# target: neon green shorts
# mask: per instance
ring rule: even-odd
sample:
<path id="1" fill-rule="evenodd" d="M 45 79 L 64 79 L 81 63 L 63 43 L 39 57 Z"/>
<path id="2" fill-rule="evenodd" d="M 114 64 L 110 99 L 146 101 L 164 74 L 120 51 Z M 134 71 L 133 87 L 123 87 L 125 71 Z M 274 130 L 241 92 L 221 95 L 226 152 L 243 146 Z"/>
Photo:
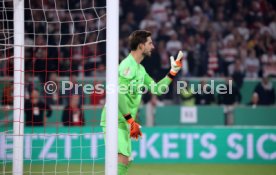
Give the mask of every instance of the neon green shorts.
<path id="1" fill-rule="evenodd" d="M 118 131 L 118 153 L 119 153 L 128 157 L 132 156 L 131 155 L 132 150 L 131 145 L 131 141 L 129 129 L 121 129 L 119 126 Z M 104 137 L 105 138 L 106 129 L 107 128 L 103 127 Z"/>

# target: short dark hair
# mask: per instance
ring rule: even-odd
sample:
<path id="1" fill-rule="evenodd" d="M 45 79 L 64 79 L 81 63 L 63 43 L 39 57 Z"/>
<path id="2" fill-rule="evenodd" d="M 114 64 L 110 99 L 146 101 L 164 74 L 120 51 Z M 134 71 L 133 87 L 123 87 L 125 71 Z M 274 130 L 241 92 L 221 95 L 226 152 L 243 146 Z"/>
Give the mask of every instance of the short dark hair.
<path id="1" fill-rule="evenodd" d="M 147 37 L 151 36 L 151 32 L 144 30 L 137 30 L 132 33 L 131 34 L 128 39 L 129 40 L 129 44 L 130 50 L 136 50 L 139 44 L 143 44 L 147 42 Z"/>

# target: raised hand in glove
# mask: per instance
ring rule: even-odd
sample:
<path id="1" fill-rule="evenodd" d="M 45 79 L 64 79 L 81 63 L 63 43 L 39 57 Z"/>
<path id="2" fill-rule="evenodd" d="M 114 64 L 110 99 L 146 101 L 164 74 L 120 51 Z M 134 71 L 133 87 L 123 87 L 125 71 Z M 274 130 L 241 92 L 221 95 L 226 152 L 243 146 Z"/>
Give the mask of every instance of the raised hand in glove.
<path id="1" fill-rule="evenodd" d="M 184 55 L 182 51 L 179 51 L 178 55 L 177 56 L 176 61 L 172 55 L 170 58 L 171 64 L 171 68 L 169 73 L 171 76 L 175 76 L 179 71 L 182 67 L 182 59 Z"/>

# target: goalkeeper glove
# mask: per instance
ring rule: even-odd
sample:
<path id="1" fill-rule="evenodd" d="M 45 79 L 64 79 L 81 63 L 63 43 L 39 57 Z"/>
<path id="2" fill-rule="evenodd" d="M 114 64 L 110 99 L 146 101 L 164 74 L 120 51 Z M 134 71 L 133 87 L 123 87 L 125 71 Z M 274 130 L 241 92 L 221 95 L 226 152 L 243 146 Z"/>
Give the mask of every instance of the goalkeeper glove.
<path id="1" fill-rule="evenodd" d="M 142 134 L 142 133 L 140 129 L 140 125 L 134 121 L 134 119 L 130 116 L 132 115 L 128 114 L 123 116 L 125 117 L 125 118 L 130 125 L 130 137 L 133 138 L 137 140 L 140 135 L 141 138 Z"/>
<path id="2" fill-rule="evenodd" d="M 176 59 L 175 61 L 173 56 L 170 57 L 171 63 L 171 69 L 168 75 L 169 77 L 173 79 L 182 67 L 182 59 L 184 55 L 182 51 L 179 51 L 179 52 Z M 186 51 L 185 54 L 186 56 Z"/>

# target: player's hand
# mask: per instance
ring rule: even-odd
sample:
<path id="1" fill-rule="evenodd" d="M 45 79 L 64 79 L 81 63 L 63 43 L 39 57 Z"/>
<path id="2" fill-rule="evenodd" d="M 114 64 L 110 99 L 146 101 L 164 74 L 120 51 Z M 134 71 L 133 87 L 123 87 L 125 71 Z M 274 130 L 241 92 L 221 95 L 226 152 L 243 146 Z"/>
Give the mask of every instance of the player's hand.
<path id="1" fill-rule="evenodd" d="M 127 121 L 130 125 L 130 137 L 137 140 L 139 137 L 140 136 L 141 138 L 142 134 L 142 133 L 140 129 L 140 125 L 134 121 L 130 114 L 124 116 Z"/>
<path id="2" fill-rule="evenodd" d="M 184 55 L 182 51 L 179 51 L 177 56 L 176 61 L 173 56 L 170 56 L 171 66 L 170 74 L 174 76 L 177 74 L 182 67 L 182 59 Z"/>
<path id="3" fill-rule="evenodd" d="M 140 129 L 140 125 L 133 120 L 133 122 L 129 125 L 131 125 L 130 130 L 130 137 L 135 139 L 138 140 L 139 136 L 142 137 L 142 133 Z"/>

